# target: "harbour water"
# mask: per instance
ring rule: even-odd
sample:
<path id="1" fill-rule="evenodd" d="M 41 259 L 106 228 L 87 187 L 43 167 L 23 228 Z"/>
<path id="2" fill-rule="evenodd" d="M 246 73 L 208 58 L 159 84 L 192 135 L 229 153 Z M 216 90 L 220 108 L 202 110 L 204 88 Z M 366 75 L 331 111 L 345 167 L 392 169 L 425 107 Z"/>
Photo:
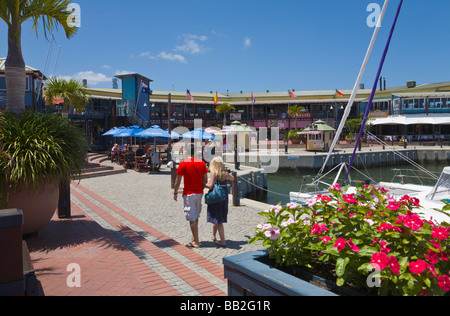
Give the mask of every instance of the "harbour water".
<path id="1" fill-rule="evenodd" d="M 283 169 L 274 174 L 268 174 L 268 192 L 267 196 L 262 196 L 258 197 L 259 201 L 273 205 L 280 203 L 284 204 L 290 202 L 289 196 L 289 192 L 299 192 L 304 176 L 310 176 L 315 177 L 319 171 L 296 169 Z M 361 172 L 370 176 L 370 178 L 376 182 L 382 181 L 387 182 L 395 181 L 396 182 L 401 182 L 401 177 L 393 178 L 397 171 L 392 169 L 402 169 L 397 173 L 407 176 L 402 178 L 405 183 L 424 184 L 422 185 L 435 186 L 436 180 L 409 165 L 394 166 L 363 169 L 357 169 Z M 443 169 L 450 165 L 443 163 L 428 163 L 421 166 L 435 174 L 438 178 Z M 361 175 L 352 173 L 351 175 L 353 180 L 363 180 Z M 326 178 L 328 183 L 333 182 L 335 173 Z M 414 173 L 406 170 L 408 169 L 414 170 Z"/>

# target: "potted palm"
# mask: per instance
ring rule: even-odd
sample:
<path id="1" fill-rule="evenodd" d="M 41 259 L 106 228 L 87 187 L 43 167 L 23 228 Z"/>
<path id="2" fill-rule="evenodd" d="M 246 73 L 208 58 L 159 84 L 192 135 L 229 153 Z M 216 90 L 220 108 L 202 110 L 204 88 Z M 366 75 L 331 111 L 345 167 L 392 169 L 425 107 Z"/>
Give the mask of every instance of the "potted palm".
<path id="1" fill-rule="evenodd" d="M 35 205 L 40 205 L 50 213 L 54 212 L 55 208 L 50 202 L 46 205 L 33 199 L 41 191 L 46 192 L 51 201 L 59 194 L 57 181 L 68 180 L 71 173 L 80 168 L 80 158 L 84 155 L 83 150 L 85 142 L 81 134 L 70 127 L 67 121 L 47 114 L 42 115 L 32 112 L 25 115 L 25 96 L 26 80 L 25 63 L 22 52 L 22 26 L 26 21 L 30 21 L 33 29 L 38 35 L 38 25 L 42 26 L 45 36 L 52 33 L 58 26 L 62 26 L 68 39 L 72 38 L 77 32 L 77 28 L 70 24 L 73 13 L 68 9 L 71 0 L 9 0 L 0 2 L 0 19 L 4 21 L 8 28 L 8 52 L 5 64 L 5 69 L 7 92 L 6 113 L 1 113 L 0 160 L 0 204 L 7 205 L 18 205 L 25 213 L 34 214 L 39 212 L 27 212 L 28 206 L 20 206 L 25 200 Z M 23 233 L 32 233 L 42 228 L 49 215 L 40 215 L 36 218 L 42 223 L 33 227 L 27 227 L 31 221 L 30 215 L 24 214 L 25 225 Z M 25 198 L 18 195 L 20 191 L 25 194 Z M 74 153 L 73 157 L 66 156 Z"/>
<path id="2" fill-rule="evenodd" d="M 0 208 L 16 208 L 22 210 L 24 214 L 24 221 L 23 234 L 32 234 L 38 232 L 50 221 L 58 205 L 60 183 L 69 183 L 72 176 L 80 174 L 86 160 L 87 143 L 81 130 L 71 125 L 67 119 L 57 114 L 41 113 L 32 111 L 19 114 L 5 112 L 0 114 Z"/>
<path id="3" fill-rule="evenodd" d="M 291 130 L 290 130 L 288 134 L 288 138 L 291 142 L 293 144 L 300 144 L 302 135 L 298 134 L 299 130 L 293 130 L 295 129 Z"/>

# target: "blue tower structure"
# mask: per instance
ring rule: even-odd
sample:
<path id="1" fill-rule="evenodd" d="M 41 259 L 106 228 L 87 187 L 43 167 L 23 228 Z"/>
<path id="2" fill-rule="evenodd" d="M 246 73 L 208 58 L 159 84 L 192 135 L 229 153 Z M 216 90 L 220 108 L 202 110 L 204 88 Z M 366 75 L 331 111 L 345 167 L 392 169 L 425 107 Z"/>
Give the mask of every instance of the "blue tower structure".
<path id="1" fill-rule="evenodd" d="M 122 99 L 127 117 L 133 125 L 137 125 L 144 129 L 150 127 L 150 95 L 152 95 L 152 91 L 150 88 L 150 83 L 154 81 L 137 73 L 127 74 L 118 75 L 115 77 L 122 80 Z"/>

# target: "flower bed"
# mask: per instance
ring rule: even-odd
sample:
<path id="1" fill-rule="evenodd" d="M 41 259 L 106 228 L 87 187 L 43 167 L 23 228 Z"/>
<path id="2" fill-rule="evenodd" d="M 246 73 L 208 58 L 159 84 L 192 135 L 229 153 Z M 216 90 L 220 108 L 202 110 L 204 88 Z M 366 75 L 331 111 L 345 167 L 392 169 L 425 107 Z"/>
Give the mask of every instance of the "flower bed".
<path id="1" fill-rule="evenodd" d="M 261 239 L 271 258 L 275 260 L 277 266 L 299 266 L 316 272 L 331 265 L 338 286 L 348 286 L 366 294 L 389 295 L 444 295 L 450 291 L 450 264 L 449 260 L 450 248 L 450 225 L 422 219 L 418 214 L 420 210 L 420 201 L 407 195 L 398 200 L 393 198 L 386 189 L 359 184 L 354 194 L 345 194 L 347 188 L 341 189 L 338 184 L 329 189 L 331 195 L 319 195 L 304 206 L 289 202 L 286 206 L 277 205 L 260 214 L 267 218 L 267 223 L 258 226 L 255 237 L 250 240 L 251 244 Z M 447 204 L 442 211 L 450 210 L 450 204 Z"/>

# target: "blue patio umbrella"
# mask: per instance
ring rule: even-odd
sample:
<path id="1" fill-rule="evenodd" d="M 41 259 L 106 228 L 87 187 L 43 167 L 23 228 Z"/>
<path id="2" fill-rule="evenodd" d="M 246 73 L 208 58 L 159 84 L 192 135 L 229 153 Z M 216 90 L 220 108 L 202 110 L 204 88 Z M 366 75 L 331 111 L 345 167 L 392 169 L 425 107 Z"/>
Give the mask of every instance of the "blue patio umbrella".
<path id="1" fill-rule="evenodd" d="M 103 136 L 112 136 L 126 129 L 125 127 L 119 127 L 121 128 L 113 127 L 112 129 L 102 135 Z"/>
<path id="2" fill-rule="evenodd" d="M 171 138 L 171 135 L 166 131 L 160 128 L 160 127 L 156 125 L 151 127 L 150 128 L 140 132 L 137 135 L 137 137 L 148 138 Z"/>
<path id="3" fill-rule="evenodd" d="M 182 138 L 192 139 L 199 140 L 220 140 L 215 135 L 211 134 L 200 128 L 198 129 L 194 129 L 194 130 L 181 135 Z"/>
<path id="4" fill-rule="evenodd" d="M 117 138 L 136 137 L 141 137 L 136 135 L 144 130 L 137 126 L 132 126 L 120 132 L 113 135 L 113 137 Z"/>
<path id="5" fill-rule="evenodd" d="M 170 133 L 172 139 L 179 139 L 181 137 L 180 134 L 177 133 L 173 131 L 171 131 L 171 135 Z M 169 131 L 167 130 L 166 130 L 167 132 Z"/>

